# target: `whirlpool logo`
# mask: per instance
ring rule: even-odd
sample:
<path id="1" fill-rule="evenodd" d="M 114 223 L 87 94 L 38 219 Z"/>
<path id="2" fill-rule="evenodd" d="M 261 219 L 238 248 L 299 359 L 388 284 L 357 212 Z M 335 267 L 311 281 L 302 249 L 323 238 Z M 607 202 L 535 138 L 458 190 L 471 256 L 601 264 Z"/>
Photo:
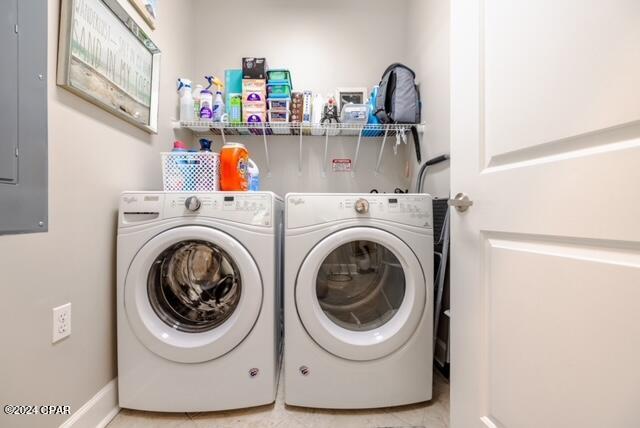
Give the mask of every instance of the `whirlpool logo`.
<path id="1" fill-rule="evenodd" d="M 135 202 L 137 202 L 137 197 L 133 196 L 126 196 L 122 198 L 123 201 L 128 204 Z"/>
<path id="2" fill-rule="evenodd" d="M 289 204 L 295 206 L 305 204 L 306 202 L 304 198 L 290 198 L 289 200 Z"/>

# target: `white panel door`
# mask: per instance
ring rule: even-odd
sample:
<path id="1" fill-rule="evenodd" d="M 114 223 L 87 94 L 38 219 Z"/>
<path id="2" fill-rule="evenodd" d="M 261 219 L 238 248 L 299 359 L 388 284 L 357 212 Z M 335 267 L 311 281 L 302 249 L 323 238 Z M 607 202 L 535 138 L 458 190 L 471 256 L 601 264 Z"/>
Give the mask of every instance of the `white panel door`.
<path id="1" fill-rule="evenodd" d="M 452 195 L 463 191 L 475 204 L 465 212 L 452 211 L 452 428 L 635 428 L 640 426 L 640 0 L 452 0 L 452 110 Z"/>

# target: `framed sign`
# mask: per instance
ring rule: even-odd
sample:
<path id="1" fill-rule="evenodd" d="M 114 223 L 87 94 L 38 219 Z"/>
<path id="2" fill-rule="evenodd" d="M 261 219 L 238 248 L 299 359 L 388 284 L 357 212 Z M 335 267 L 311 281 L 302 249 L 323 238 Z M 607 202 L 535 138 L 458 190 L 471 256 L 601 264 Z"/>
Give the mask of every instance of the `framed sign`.
<path id="1" fill-rule="evenodd" d="M 157 23 L 157 0 L 129 0 L 133 5 L 150 27 L 152 29 L 156 29 Z"/>
<path id="2" fill-rule="evenodd" d="M 120 5 L 117 0 L 62 0 L 59 44 L 57 84 L 150 133 L 157 133 L 160 52 L 157 47 Z"/>

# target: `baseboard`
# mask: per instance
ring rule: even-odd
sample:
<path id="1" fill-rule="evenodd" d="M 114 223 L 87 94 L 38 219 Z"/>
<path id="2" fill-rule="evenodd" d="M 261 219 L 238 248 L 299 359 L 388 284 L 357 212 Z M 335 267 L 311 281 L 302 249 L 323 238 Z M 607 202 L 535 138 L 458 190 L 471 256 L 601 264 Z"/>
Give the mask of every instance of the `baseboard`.
<path id="1" fill-rule="evenodd" d="M 114 378 L 80 408 L 71 415 L 59 428 L 105 428 L 114 417 L 119 413 L 120 409 L 118 403 L 117 378 Z"/>

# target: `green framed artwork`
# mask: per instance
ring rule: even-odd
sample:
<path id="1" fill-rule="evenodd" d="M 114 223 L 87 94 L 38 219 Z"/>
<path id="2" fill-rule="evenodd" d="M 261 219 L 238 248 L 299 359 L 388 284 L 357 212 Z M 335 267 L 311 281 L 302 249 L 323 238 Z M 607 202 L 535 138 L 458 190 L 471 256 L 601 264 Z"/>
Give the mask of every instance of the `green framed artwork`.
<path id="1" fill-rule="evenodd" d="M 62 0 L 60 27 L 57 84 L 99 106 L 117 116 L 151 133 L 157 133 L 160 50 L 116 0 Z"/>

